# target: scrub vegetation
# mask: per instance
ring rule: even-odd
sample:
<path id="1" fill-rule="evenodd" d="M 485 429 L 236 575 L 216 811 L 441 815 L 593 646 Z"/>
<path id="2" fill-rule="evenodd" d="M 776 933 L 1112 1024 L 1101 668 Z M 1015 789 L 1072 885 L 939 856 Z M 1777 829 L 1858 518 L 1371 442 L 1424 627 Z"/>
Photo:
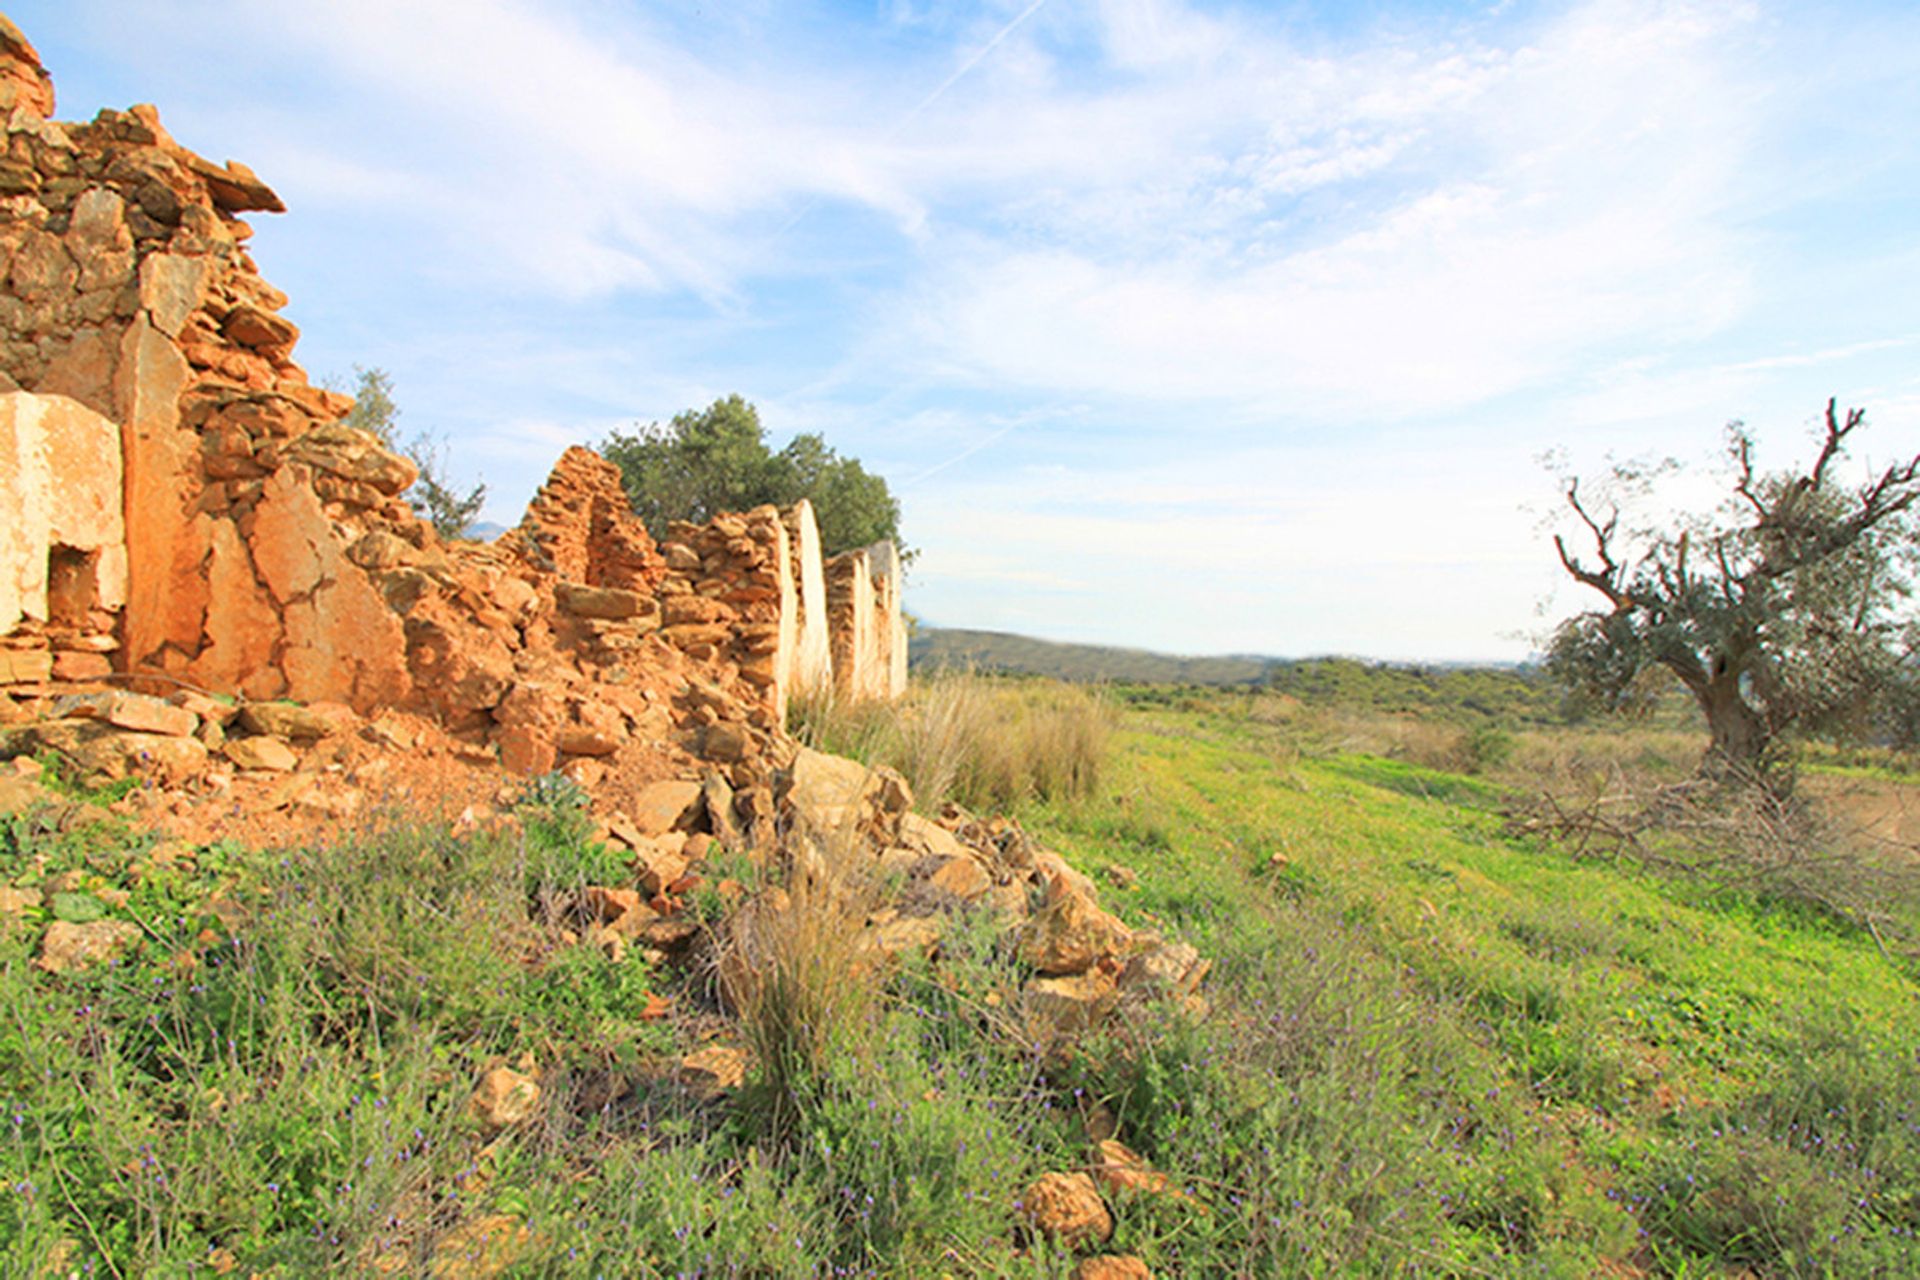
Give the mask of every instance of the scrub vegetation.
<path id="1" fill-rule="evenodd" d="M 879 970 L 845 944 L 860 885 L 816 884 L 817 908 L 673 972 L 556 940 L 541 911 L 610 871 L 563 786 L 532 787 L 506 830 L 377 825 L 342 845 L 259 853 L 158 843 L 84 798 L 6 818 L 0 832 L 17 883 L 47 891 L 0 936 L 0 1255 L 12 1274 L 875 1275 L 1069 1276 L 1075 1255 L 1022 1229 L 1018 1197 L 1043 1172 L 1085 1166 L 1091 1135 L 1116 1133 L 1170 1183 L 1109 1193 L 1114 1251 L 1135 1254 L 1161 1275 L 1896 1276 L 1920 1271 L 1920 986 L 1910 844 L 1833 824 L 1882 878 L 1874 928 L 1766 875 L 1741 872 L 1731 836 L 1714 863 L 1636 858 L 1546 831 L 1528 797 L 1685 781 L 1705 735 L 1678 727 L 1572 728 L 1243 692 L 1066 686 L 953 675 L 919 684 L 896 713 L 811 707 L 802 732 L 907 770 L 929 799 L 1011 809 L 1033 836 L 1106 884 L 1102 900 L 1131 925 L 1187 939 L 1212 960 L 1205 1011 L 1158 1005 L 1058 1054 L 1031 1044 L 1010 1012 L 1026 974 L 1003 929 L 958 915 L 937 957 Z M 113 963 L 56 975 L 35 967 L 35 940 L 50 918 L 99 913 L 136 923 L 143 941 Z M 690 1087 L 674 1065 L 739 1019 L 755 1055 L 742 1088 L 716 1095 Z M 469 1108 L 476 1078 L 505 1063 L 543 1080 L 533 1119 L 495 1132 Z M 1833 814 L 1910 786 L 1894 764 L 1824 764 L 1804 776 Z"/>

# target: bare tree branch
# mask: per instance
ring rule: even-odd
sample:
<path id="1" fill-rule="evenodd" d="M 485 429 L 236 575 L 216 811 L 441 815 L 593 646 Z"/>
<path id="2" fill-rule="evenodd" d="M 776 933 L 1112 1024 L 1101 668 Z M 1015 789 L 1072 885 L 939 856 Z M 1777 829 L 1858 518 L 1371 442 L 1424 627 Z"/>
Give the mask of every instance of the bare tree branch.
<path id="1" fill-rule="evenodd" d="M 1574 579 L 1604 595 L 1618 612 L 1632 607 L 1633 601 L 1619 586 L 1623 567 L 1613 559 L 1611 543 L 1617 528 L 1619 514 L 1617 510 L 1611 513 L 1604 525 L 1595 520 L 1580 500 L 1578 493 L 1578 478 L 1569 481 L 1566 494 L 1568 504 L 1592 535 L 1601 565 L 1600 571 L 1589 570 L 1570 554 L 1562 537 L 1556 533 L 1554 543 L 1562 565 Z"/>

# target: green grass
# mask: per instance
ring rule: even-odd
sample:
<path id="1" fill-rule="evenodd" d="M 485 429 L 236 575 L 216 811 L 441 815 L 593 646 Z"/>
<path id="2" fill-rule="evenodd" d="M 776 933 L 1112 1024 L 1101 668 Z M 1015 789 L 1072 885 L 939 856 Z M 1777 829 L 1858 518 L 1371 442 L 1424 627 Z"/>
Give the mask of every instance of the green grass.
<path id="1" fill-rule="evenodd" d="M 1920 987 L 1883 957 L 1870 937 L 1801 907 L 1587 863 L 1504 839 L 1488 784 L 1372 757 L 1309 758 L 1283 748 L 1270 726 L 1228 714 L 1158 712 L 1130 717 L 1107 795 L 1074 809 L 1032 815 L 1047 836 L 1086 867 L 1122 862 L 1140 877 L 1119 908 L 1131 923 L 1174 928 L 1218 959 L 1216 1013 L 1191 1052 L 1246 1064 L 1261 1048 L 1242 1028 L 1277 1002 L 1307 1020 L 1325 997 L 1301 969 L 1324 966 L 1333 940 L 1342 1013 L 1319 1057 L 1249 1088 L 1229 1077 L 1215 1084 L 1234 1142 L 1299 1152 L 1300 1141 L 1263 1111 L 1277 1095 L 1321 1088 L 1321 1107 L 1341 1117 L 1311 1145 L 1347 1166 L 1385 1161 L 1367 1188 L 1328 1184 L 1303 1202 L 1318 1220 L 1373 1224 L 1332 1271 L 1527 1266 L 1574 1275 L 1606 1258 L 1681 1275 L 1738 1263 L 1772 1274 L 1907 1274 L 1920 1266 L 1912 1232 L 1920 1226 Z M 1169 1165 L 1217 1173 L 1247 1157 L 1189 1128 L 1159 1146 Z M 1267 1255 L 1280 1268 L 1326 1264 L 1329 1241 L 1310 1232 L 1290 1264 L 1283 1249 Z M 1239 1179 L 1244 1196 L 1288 1172 L 1262 1163 Z M 1444 1210 L 1419 1202 L 1453 1186 Z M 1399 1139 L 1377 1137 L 1383 1114 Z"/>
<path id="2" fill-rule="evenodd" d="M 0 881 L 64 887 L 142 929 L 144 942 L 112 966 L 56 977 L 33 968 L 46 908 L 0 928 L 0 1271 L 183 1275 L 429 1272 L 462 1230 L 501 1214 L 526 1231 L 510 1276 L 1068 1276 L 1074 1259 L 1022 1233 L 1015 1204 L 1033 1177 L 1086 1162 L 1089 1117 L 1111 1114 L 1124 1141 L 1170 1175 L 1178 1195 L 1116 1194 L 1113 1251 L 1138 1253 L 1162 1276 L 1896 1276 L 1920 1273 L 1920 985 L 1862 932 L 1799 904 L 1575 858 L 1508 837 L 1498 812 L 1508 772 L 1471 775 L 1347 749 L 1239 696 L 1131 702 L 1091 792 L 1024 803 L 1027 827 L 1101 881 L 1104 902 L 1134 926 L 1184 937 L 1213 960 L 1204 1018 L 1168 1005 L 1123 1018 L 1064 1057 L 1029 1045 L 1013 1015 L 1026 974 L 1004 929 L 986 917 L 956 917 L 939 957 L 874 977 L 876 998 L 839 1008 L 828 1051 L 785 1054 L 732 1099 L 704 1103 L 674 1084 L 671 1063 L 712 1039 L 741 1043 L 706 961 L 667 967 L 565 941 L 563 905 L 576 889 L 624 874 L 615 852 L 587 842 L 577 794 L 551 779 L 528 790 L 524 831 L 470 836 L 399 826 L 335 847 L 257 853 L 216 846 L 173 860 L 90 805 L 0 820 Z M 501 1135 L 482 1133 L 465 1101 L 490 1065 L 530 1062 L 544 1089 L 536 1118 Z M 668 1022 L 638 1019 L 653 994 L 673 1000 Z M 832 962 L 797 935 L 796 963 Z M 1138 875 L 1125 890 L 1101 873 L 1116 864 Z"/>

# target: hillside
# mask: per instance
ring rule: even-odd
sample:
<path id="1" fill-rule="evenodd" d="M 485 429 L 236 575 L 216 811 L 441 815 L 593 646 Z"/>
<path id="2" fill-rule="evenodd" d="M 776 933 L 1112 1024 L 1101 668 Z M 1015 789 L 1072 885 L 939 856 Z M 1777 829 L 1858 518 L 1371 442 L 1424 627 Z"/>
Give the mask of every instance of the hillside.
<path id="1" fill-rule="evenodd" d="M 1049 677 L 1076 682 L 1098 681 L 1122 683 L 1230 686 L 1260 683 L 1278 659 L 1254 655 L 1186 657 L 1128 648 L 1049 641 L 1002 632 L 922 627 L 911 636 L 910 661 L 916 671 L 954 668 Z"/>

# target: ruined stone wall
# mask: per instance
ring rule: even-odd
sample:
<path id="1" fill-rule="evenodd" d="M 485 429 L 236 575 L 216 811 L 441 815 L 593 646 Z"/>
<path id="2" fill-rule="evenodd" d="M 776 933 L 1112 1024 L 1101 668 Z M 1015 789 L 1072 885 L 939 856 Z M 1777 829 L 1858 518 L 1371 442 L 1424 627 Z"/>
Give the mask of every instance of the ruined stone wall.
<path id="1" fill-rule="evenodd" d="M 825 562 L 825 576 L 828 606 L 828 625 L 834 687 L 841 696 L 858 700 L 871 697 L 869 678 L 874 652 L 874 603 L 872 574 L 865 549 L 838 554 Z"/>
<path id="2" fill-rule="evenodd" d="M 902 607 L 902 566 L 897 547 L 890 541 L 884 540 L 866 548 L 874 585 L 874 652 L 864 682 L 873 697 L 892 700 L 906 692 L 908 650 Z"/>
<path id="3" fill-rule="evenodd" d="M 0 440 L 0 503 L 11 503 L 13 541 L 0 545 L 0 684 L 109 677 L 162 690 L 185 686 L 251 698 L 343 703 L 366 715 L 391 706 L 428 714 L 477 753 L 521 772 L 646 770 L 644 743 L 733 763 L 739 786 L 757 787 L 767 743 L 780 735 L 789 692 L 857 671 L 861 696 L 887 696 L 871 665 L 898 593 L 878 595 L 864 553 L 840 607 L 822 569 L 811 507 L 762 508 L 675 530 L 660 548 L 630 511 L 617 468 L 585 449 L 568 449 L 516 528 L 493 546 L 442 542 L 403 500 L 416 469 L 371 435 L 342 425 L 351 400 L 312 385 L 291 356 L 298 333 L 246 251 L 245 211 L 283 209 L 276 195 L 242 165 L 217 166 L 176 144 L 145 105 L 73 126 L 51 122 L 52 86 L 27 41 L 0 18 L 0 100 L 6 139 L 0 173 L 0 395 L 10 393 Z"/>
<path id="4" fill-rule="evenodd" d="M 239 213 L 284 208 L 273 192 L 241 164 L 216 165 L 174 142 L 151 107 L 102 112 L 87 125 L 52 122 L 52 88 L 30 45 L 10 25 L 0 32 L 0 102 L 7 106 L 5 162 L 0 162 L 0 264 L 8 287 L 0 302 L 0 387 L 70 397 L 119 424 L 122 445 L 127 586 L 115 667 L 254 696 L 342 700 L 363 708 L 404 699 L 409 690 L 402 625 L 343 549 L 367 531 L 386 529 L 418 546 L 429 539 L 399 496 L 415 470 L 368 435 L 338 425 L 351 400 L 313 386 L 291 356 L 299 331 L 279 313 L 287 298 L 262 280 L 244 246 L 251 233 Z"/>
<path id="5" fill-rule="evenodd" d="M 793 695 L 804 696 L 830 688 L 832 680 L 832 661 L 828 630 L 828 608 L 823 557 L 814 511 L 809 500 L 803 499 L 782 515 L 788 531 L 790 557 L 796 592 L 795 637 L 791 663 L 790 686 Z"/>
<path id="6" fill-rule="evenodd" d="M 662 548 L 669 574 L 661 588 L 664 639 L 696 662 L 706 664 L 722 686 L 741 683 L 743 698 L 752 706 L 754 723 L 773 730 L 783 724 L 788 693 L 784 674 L 791 669 L 790 652 L 783 647 L 791 633 L 796 598 L 786 526 L 778 510 L 769 504 L 744 513 L 721 515 L 703 527 L 675 521 Z"/>

